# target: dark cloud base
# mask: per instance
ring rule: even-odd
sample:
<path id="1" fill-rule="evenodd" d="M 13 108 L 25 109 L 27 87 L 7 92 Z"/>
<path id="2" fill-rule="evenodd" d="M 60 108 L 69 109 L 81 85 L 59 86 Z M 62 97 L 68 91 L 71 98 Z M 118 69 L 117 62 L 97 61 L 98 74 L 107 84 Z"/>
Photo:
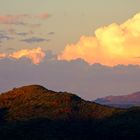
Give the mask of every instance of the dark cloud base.
<path id="1" fill-rule="evenodd" d="M 140 67 L 131 65 L 127 66 L 120 65 L 115 67 L 109 67 L 103 66 L 99 64 L 95 64 L 91 66 L 81 60 L 77 60 L 69 62 L 63 61 L 57 61 L 55 56 L 51 52 L 47 52 L 46 58 L 41 64 L 36 66 L 32 64 L 26 59 L 21 59 L 17 61 L 9 59 L 0 59 L 0 92 L 2 92 L 10 89 L 16 87 L 31 84 L 40 84 L 50 89 L 60 91 L 64 91 L 73 92 L 86 99 L 91 100 L 96 99 L 94 98 L 110 95 L 117 95 L 126 94 L 140 90 Z"/>
<path id="2" fill-rule="evenodd" d="M 48 39 L 36 37 L 32 37 L 30 38 L 29 38 L 21 40 L 22 41 L 30 44 L 43 42 L 48 41 L 50 40 Z"/>

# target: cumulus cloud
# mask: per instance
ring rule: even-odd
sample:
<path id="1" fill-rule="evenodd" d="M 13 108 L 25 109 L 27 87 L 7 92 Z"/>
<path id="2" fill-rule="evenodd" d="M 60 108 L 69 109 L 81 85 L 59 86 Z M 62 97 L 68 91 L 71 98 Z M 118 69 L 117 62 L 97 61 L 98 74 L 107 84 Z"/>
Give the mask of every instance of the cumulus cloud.
<path id="1" fill-rule="evenodd" d="M 30 44 L 34 43 L 45 42 L 43 41 L 48 41 L 48 39 L 37 37 L 32 37 L 30 38 L 29 38 L 21 40 L 22 41 Z"/>
<path id="2" fill-rule="evenodd" d="M 15 59 L 21 59 L 19 58 L 25 57 L 29 59 L 35 64 L 39 64 L 45 56 L 45 55 L 44 51 L 40 48 L 35 48 L 37 49 L 27 50 L 29 49 L 24 49 L 13 53 L 8 56 Z"/>
<path id="3" fill-rule="evenodd" d="M 128 65 L 129 64 L 138 64 L 139 66 L 140 62 L 139 59 L 136 58 L 140 56 L 140 13 L 138 13 L 132 18 L 121 24 L 114 23 L 97 29 L 94 36 L 82 36 L 79 41 L 75 44 L 68 44 L 58 57 L 59 60 L 68 60 L 66 61 L 74 60 L 80 58 L 84 60 L 90 64 L 99 63 L 104 64 L 102 65 L 114 66 L 120 64 Z"/>
<path id="4" fill-rule="evenodd" d="M 45 53 L 40 47 L 38 48 L 28 50 L 30 49 L 24 49 L 14 52 L 10 54 L 1 53 L 0 55 L 0 59 L 5 58 L 9 58 L 18 59 L 16 60 L 23 58 L 27 58 L 31 60 L 33 64 L 37 64 L 36 65 L 40 63 L 44 58 L 46 54 Z"/>

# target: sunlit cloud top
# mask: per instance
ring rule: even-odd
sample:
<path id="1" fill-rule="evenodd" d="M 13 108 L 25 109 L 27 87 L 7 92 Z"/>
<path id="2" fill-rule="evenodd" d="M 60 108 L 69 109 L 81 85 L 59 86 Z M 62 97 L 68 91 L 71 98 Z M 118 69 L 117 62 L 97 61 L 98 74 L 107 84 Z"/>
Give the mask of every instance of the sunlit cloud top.
<path id="1" fill-rule="evenodd" d="M 45 53 L 39 46 L 38 48 L 30 49 L 24 49 L 14 52 L 10 54 L 2 53 L 0 53 L 0 59 L 7 58 L 12 58 L 18 60 L 21 58 L 27 58 L 31 60 L 33 64 L 37 64 L 36 65 L 40 63 L 44 58 L 46 54 Z"/>
<path id="2" fill-rule="evenodd" d="M 7 57 L 6 56 L 6 54 L 4 53 L 0 53 L 0 59 Z"/>
<path id="3" fill-rule="evenodd" d="M 109 66 L 114 66 L 120 64 L 128 65 L 129 64 L 140 64 L 140 16 L 140 12 L 133 17 L 129 19 L 125 22 L 121 24 L 113 23 L 107 26 L 101 27 L 96 30 L 94 36 L 85 36 L 84 34 L 76 44 L 68 44 L 58 57 L 59 60 L 68 60 L 66 61 L 74 60 L 80 58 L 84 60 L 90 64 L 98 63 Z"/>

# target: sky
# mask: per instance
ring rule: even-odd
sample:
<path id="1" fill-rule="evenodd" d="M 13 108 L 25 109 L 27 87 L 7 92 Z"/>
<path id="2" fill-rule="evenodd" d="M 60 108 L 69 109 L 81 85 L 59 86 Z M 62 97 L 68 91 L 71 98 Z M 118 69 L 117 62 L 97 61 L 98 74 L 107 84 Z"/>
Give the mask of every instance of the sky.
<path id="1" fill-rule="evenodd" d="M 117 95 L 126 94 L 140 90 L 140 79 L 139 75 L 140 71 L 140 10 L 140 0 L 124 0 L 126 1 L 118 0 L 62 0 L 26 0 L 22 1 L 16 0 L 8 1 L 10 0 L 0 0 L 0 78 L 0 93 L 15 87 L 30 84 L 41 84 L 50 89 L 60 91 L 66 91 L 73 92 L 86 99 L 93 99 L 109 95 Z"/>

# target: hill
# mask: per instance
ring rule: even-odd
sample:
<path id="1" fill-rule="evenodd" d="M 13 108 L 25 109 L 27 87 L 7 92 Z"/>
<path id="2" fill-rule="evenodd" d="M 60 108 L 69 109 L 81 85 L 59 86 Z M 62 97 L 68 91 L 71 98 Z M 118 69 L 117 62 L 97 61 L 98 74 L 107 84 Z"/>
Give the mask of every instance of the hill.
<path id="1" fill-rule="evenodd" d="M 19 88 L 15 88 L 12 90 L 6 93 L 1 94 L 0 97 L 0 108 L 1 110 L 5 109 L 6 112 L 5 119 L 10 121 L 11 120 L 26 120 L 40 117 L 43 118 L 47 118 L 52 120 L 65 119 L 63 120 L 74 119 L 79 119 L 77 120 L 84 119 L 97 119 L 111 116 L 111 115 L 120 110 L 117 110 L 117 109 L 99 105 L 100 104 L 93 103 L 86 101 L 85 101 L 79 97 L 73 94 L 65 92 L 55 92 L 38 85 L 29 85 L 31 86 L 26 86 Z"/>
<path id="2" fill-rule="evenodd" d="M 127 108 L 135 106 L 140 106 L 140 92 L 136 92 L 128 95 L 116 96 L 108 96 L 103 98 L 99 98 L 95 100 L 95 102 L 103 105 L 106 105 L 114 107 Z"/>
<path id="3" fill-rule="evenodd" d="M 119 109 L 102 105 L 92 102 L 86 101 L 77 96 L 77 95 L 65 92 L 55 92 L 38 85 L 31 85 L 19 88 L 15 88 L 12 90 L 7 92 L 0 95 L 0 140 L 32 140 L 30 139 L 37 140 L 92 140 L 90 139 L 98 140 L 102 140 L 106 139 L 109 140 L 128 139 L 133 139 L 137 140 L 140 136 L 139 132 L 140 130 L 140 108 L 123 109 Z"/>

